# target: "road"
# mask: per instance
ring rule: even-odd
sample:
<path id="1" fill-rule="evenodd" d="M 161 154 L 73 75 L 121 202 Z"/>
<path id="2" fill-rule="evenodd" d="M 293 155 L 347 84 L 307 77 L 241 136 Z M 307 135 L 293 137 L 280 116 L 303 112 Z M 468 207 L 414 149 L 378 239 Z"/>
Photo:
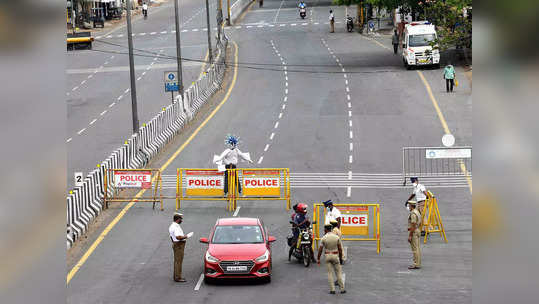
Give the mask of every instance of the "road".
<path id="1" fill-rule="evenodd" d="M 237 52 L 237 62 L 271 64 L 252 68 L 239 64 L 235 83 L 223 105 L 166 168 L 163 174 L 174 175 L 177 168 L 210 167 L 212 154 L 222 152 L 225 134 L 232 133 L 241 136 L 242 150 L 251 152 L 254 163 L 244 167 L 289 168 L 294 173 L 308 173 L 324 177 L 330 173 L 375 174 L 386 176 L 399 173 L 402 169 L 401 150 L 403 146 L 439 146 L 444 132 L 443 121 L 456 138 L 456 145 L 472 145 L 471 112 L 471 88 L 461 70 L 456 71 L 461 83 L 454 94 L 446 94 L 440 70 L 405 71 L 400 58 L 392 54 L 390 37 L 368 38 L 344 30 L 344 7 L 334 7 L 337 22 L 336 33 L 330 35 L 328 21 L 329 2 L 308 2 L 308 19 L 299 19 L 295 1 L 265 0 L 263 9 L 254 4 L 239 23 L 226 29 L 232 41 L 231 53 Z M 196 242 L 197 238 L 207 236 L 217 218 L 232 216 L 221 202 L 183 202 L 181 212 L 185 214 L 183 230 L 195 232 L 195 238 L 188 242 L 183 267 L 188 283 L 178 284 L 172 280 L 172 252 L 167 232 L 174 209 L 174 200 L 166 201 L 165 211 L 153 211 L 149 205 L 135 204 L 98 244 L 68 283 L 68 303 L 215 303 L 282 303 L 286 302 L 335 303 L 354 302 L 371 303 L 470 303 L 472 295 L 472 230 L 471 185 L 431 188 L 438 198 L 449 243 L 444 243 L 436 234 L 430 237 L 428 244 L 422 246 L 423 269 L 412 272 L 406 268 L 412 262 L 406 231 L 407 211 L 402 206 L 411 189 L 397 185 L 389 186 L 292 188 L 292 202 L 307 202 L 311 215 L 314 202 L 331 199 L 335 202 L 379 202 L 382 210 L 382 254 L 377 256 L 374 243 L 345 242 L 349 259 L 343 267 L 348 294 L 329 295 L 325 267 L 313 266 L 306 268 L 296 262 L 288 263 L 286 239 L 289 215 L 281 201 L 240 201 L 237 217 L 261 217 L 277 240 L 273 245 L 273 278 L 270 284 L 239 282 L 218 285 L 198 284 L 206 245 Z M 434 101 L 430 99 L 422 75 L 432 90 Z M 159 164 L 163 164 L 184 141 L 167 154 Z M 442 117 L 435 111 L 434 102 L 439 106 Z"/>
<path id="2" fill-rule="evenodd" d="M 81 172 L 85 174 L 92 170 L 132 135 L 131 102 L 126 26 L 121 26 L 112 32 L 96 33 L 93 50 L 80 50 L 67 53 L 66 86 L 67 111 L 68 115 L 67 135 L 68 167 L 67 178 L 68 190 L 73 187 L 73 172 Z M 171 103 L 171 93 L 164 93 L 163 72 L 176 70 L 176 60 L 158 58 L 157 54 L 176 57 L 174 3 L 170 1 L 156 7 L 150 7 L 148 19 L 144 20 L 140 15 L 133 17 L 134 48 L 143 56 L 135 56 L 138 113 L 140 124 L 147 122 L 165 106 Z M 197 60 L 204 60 L 207 50 L 206 14 L 204 2 L 188 0 L 180 4 L 180 24 L 182 40 L 182 57 Z M 196 62 L 183 62 L 183 75 L 186 88 L 198 78 L 203 64 Z M 215 26 L 215 2 L 210 9 L 210 16 L 212 31 Z"/>

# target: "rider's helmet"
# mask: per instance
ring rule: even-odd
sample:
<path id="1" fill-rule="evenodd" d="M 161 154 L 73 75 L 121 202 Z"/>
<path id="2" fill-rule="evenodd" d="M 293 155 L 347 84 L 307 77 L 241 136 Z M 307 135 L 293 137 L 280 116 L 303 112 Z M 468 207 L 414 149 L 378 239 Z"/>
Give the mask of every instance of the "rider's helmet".
<path id="1" fill-rule="evenodd" d="M 298 204 L 296 209 L 297 213 L 306 214 L 307 212 L 307 207 L 309 207 L 305 204 L 301 203 L 299 204 Z"/>
<path id="2" fill-rule="evenodd" d="M 329 207 L 331 205 L 332 207 L 333 203 L 332 200 L 328 200 L 323 202 L 325 208 L 326 206 L 326 208 Z"/>

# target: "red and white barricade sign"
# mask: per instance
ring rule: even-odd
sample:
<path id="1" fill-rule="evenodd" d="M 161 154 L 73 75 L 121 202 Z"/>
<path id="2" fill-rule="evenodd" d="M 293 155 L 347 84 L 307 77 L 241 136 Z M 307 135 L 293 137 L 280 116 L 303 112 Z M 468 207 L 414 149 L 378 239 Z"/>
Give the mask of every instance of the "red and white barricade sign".
<path id="1" fill-rule="evenodd" d="M 281 178 L 281 174 L 280 170 L 266 170 L 252 169 L 246 170 L 245 168 L 242 172 L 243 190 L 243 194 L 246 196 L 280 196 Z"/>
<path id="2" fill-rule="evenodd" d="M 224 172 L 220 172 L 216 170 L 185 170 L 186 191 L 186 195 L 191 196 L 224 196 Z"/>
<path id="3" fill-rule="evenodd" d="M 114 186 L 117 188 L 135 188 L 150 189 L 152 185 L 152 171 L 146 171 L 142 170 L 140 171 L 114 171 Z"/>

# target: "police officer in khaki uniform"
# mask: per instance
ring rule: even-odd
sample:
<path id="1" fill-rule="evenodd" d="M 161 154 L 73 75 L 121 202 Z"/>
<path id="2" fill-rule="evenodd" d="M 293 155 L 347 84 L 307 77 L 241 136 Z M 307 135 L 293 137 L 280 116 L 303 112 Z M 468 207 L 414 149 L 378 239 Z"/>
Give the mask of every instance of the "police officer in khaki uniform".
<path id="1" fill-rule="evenodd" d="M 416 208 L 417 201 L 409 200 L 407 204 L 410 211 L 408 218 L 408 230 L 409 232 L 408 237 L 408 241 L 410 244 L 413 255 L 413 260 L 414 264 L 409 266 L 408 269 L 420 269 L 421 267 L 420 237 L 420 232 L 421 216 L 419 212 Z"/>
<path id="2" fill-rule="evenodd" d="M 337 278 L 337 280 L 341 293 L 346 293 L 346 292 L 342 278 L 342 271 L 341 266 L 343 262 L 343 258 L 342 253 L 343 253 L 342 246 L 340 239 L 336 234 L 332 232 L 332 225 L 324 225 L 325 234 L 321 240 L 321 244 L 318 251 L 318 264 L 320 264 L 322 251 L 325 249 L 325 260 L 327 268 L 328 274 L 328 280 L 330 287 L 330 294 L 335 294 L 335 287 L 333 273 L 334 271 Z"/>

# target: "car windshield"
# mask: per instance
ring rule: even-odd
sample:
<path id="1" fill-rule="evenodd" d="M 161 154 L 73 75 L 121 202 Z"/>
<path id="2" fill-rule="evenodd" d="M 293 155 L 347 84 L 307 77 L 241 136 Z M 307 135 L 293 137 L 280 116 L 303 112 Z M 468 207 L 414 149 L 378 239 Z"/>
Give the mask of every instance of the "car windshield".
<path id="1" fill-rule="evenodd" d="M 259 243 L 263 243 L 263 238 L 262 233 L 260 227 L 256 225 L 251 225 L 241 226 L 216 226 L 215 231 L 213 235 L 212 243 L 217 244 L 238 244 Z"/>
<path id="2" fill-rule="evenodd" d="M 435 34 L 423 34 L 421 35 L 413 35 L 409 36 L 409 46 L 411 47 L 430 46 L 429 42 L 434 41 L 436 37 L 435 38 Z"/>

